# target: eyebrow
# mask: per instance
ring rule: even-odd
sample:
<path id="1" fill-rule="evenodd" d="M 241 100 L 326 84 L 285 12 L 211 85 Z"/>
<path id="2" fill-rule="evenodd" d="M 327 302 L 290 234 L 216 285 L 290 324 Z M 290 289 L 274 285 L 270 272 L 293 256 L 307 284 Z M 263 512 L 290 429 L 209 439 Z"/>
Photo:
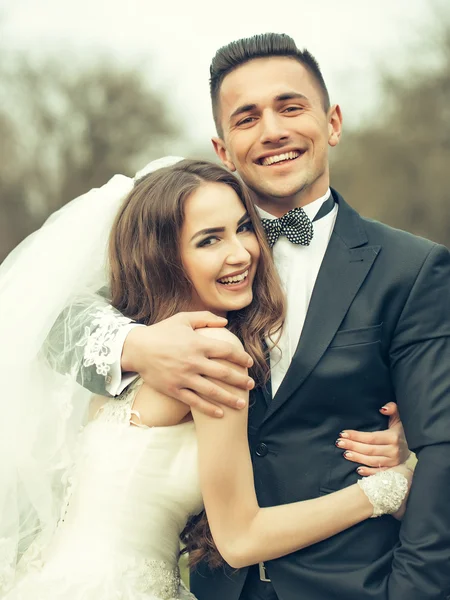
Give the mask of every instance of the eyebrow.
<path id="1" fill-rule="evenodd" d="M 196 238 L 200 236 L 206 235 L 210 235 L 216 233 L 224 232 L 225 231 L 225 227 L 221 226 L 223 227 L 219 227 L 209 228 L 203 229 L 195 233 L 192 237 L 190 241 L 192 241 Z M 239 226 L 247 220 L 251 219 L 246 211 L 238 221 L 237 226 Z"/>
<path id="2" fill-rule="evenodd" d="M 253 111 L 257 106 L 256 104 L 247 104 L 245 105 L 239 106 L 230 116 L 230 120 L 231 120 L 235 117 L 240 115 L 241 114 Z"/>
<path id="3" fill-rule="evenodd" d="M 281 102 L 283 101 L 296 99 L 309 101 L 309 99 L 305 95 L 298 92 L 286 92 L 275 97 L 275 101 L 277 102 Z"/>
<path id="4" fill-rule="evenodd" d="M 288 100 L 305 100 L 309 102 L 309 99 L 303 94 L 296 92 L 286 92 L 281 94 L 280 94 L 274 98 L 274 102 L 282 102 Z M 230 116 L 230 121 L 234 118 L 244 113 L 251 112 L 257 108 L 257 104 L 253 103 L 254 104 L 245 104 L 238 107 Z"/>

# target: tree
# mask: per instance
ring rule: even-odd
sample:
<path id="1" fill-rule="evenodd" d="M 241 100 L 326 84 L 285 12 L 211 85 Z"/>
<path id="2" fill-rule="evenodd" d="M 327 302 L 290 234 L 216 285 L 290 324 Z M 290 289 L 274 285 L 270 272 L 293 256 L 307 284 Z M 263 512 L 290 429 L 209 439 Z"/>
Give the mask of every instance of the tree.
<path id="1" fill-rule="evenodd" d="M 164 144 L 175 136 L 176 128 L 168 114 L 164 99 L 150 88 L 143 74 L 134 68 L 119 68 L 106 61 L 100 61 L 88 68 L 68 69 L 62 61 L 47 60 L 33 65 L 25 57 L 17 55 L 0 63 L 2 93 L 6 100 L 0 112 L 0 208 L 2 216 L 0 227 L 0 261 L 26 235 L 41 225 L 48 215 L 71 199 L 94 187 L 102 186 L 115 172 L 131 175 L 148 161 L 164 153 Z"/>
<path id="2" fill-rule="evenodd" d="M 344 140 L 331 169 L 333 184 L 345 194 L 353 205 L 365 215 L 450 246 L 450 14 L 447 10 L 441 16 L 443 20 L 430 38 L 436 41 L 436 49 L 433 64 L 411 68 L 399 75 L 383 73 L 382 111 L 362 127 L 344 134 Z M 411 54 L 415 60 L 421 53 L 419 49 Z"/>

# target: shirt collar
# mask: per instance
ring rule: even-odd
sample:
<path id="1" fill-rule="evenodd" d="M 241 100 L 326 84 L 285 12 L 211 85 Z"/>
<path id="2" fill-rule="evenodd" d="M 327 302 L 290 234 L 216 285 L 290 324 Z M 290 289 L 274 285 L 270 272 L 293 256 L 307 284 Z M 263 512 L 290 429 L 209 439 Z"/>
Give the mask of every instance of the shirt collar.
<path id="1" fill-rule="evenodd" d="M 319 211 L 323 203 L 330 197 L 331 193 L 330 187 L 327 191 L 323 196 L 304 206 L 303 208 L 306 214 L 311 221 L 313 220 Z M 273 219 L 278 218 L 273 215 L 255 205 L 260 218 Z"/>

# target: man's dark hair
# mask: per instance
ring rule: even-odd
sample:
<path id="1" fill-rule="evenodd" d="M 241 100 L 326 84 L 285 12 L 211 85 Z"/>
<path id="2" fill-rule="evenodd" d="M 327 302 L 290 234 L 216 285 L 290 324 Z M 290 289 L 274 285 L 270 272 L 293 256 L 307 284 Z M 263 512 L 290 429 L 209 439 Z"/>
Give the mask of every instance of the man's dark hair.
<path id="1" fill-rule="evenodd" d="M 232 71 L 242 65 L 254 59 L 278 56 L 293 58 L 303 65 L 313 77 L 319 86 L 322 93 L 324 110 L 328 111 L 330 105 L 329 94 L 317 61 L 306 49 L 300 51 L 291 37 L 285 34 L 265 33 L 234 41 L 220 48 L 216 53 L 210 65 L 210 92 L 214 119 L 218 135 L 223 135 L 220 122 L 219 107 L 219 94 L 221 85 L 225 77 Z"/>

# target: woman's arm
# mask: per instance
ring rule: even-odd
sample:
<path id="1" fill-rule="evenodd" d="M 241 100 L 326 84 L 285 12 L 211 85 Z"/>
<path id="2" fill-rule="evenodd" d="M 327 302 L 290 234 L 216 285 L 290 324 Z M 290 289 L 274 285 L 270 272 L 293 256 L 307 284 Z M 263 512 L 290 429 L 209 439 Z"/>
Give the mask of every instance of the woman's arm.
<path id="1" fill-rule="evenodd" d="M 328 538 L 370 517 L 373 513 L 373 506 L 357 484 L 320 498 L 267 508 L 260 508 L 256 496 L 252 466 L 247 437 L 247 410 L 236 411 L 223 406 L 225 414 L 222 420 L 212 419 L 193 409 L 198 438 L 200 474 L 201 485 L 205 507 L 213 537 L 221 555 L 233 567 L 238 568 L 277 558 Z M 240 344 L 236 337 L 227 330 L 199 330 L 204 335 L 212 337 L 221 336 L 236 344 Z M 242 398 L 247 400 L 248 393 L 241 390 Z"/>

